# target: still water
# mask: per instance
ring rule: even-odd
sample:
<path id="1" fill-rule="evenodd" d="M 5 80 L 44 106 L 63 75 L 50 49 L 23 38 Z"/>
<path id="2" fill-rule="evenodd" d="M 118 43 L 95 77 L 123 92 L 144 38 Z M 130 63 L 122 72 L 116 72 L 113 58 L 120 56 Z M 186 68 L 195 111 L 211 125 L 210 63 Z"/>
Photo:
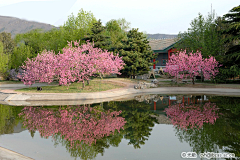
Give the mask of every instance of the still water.
<path id="1" fill-rule="evenodd" d="M 193 159 L 202 159 L 198 156 L 203 152 L 226 153 L 240 158 L 240 97 L 228 97 L 197 95 L 144 95 L 140 96 L 136 96 L 134 100 L 126 101 L 106 102 L 98 104 L 90 104 L 74 106 L 12 106 L 0 105 L 0 146 L 17 152 L 34 159 L 45 160 L 91 159 L 102 160 L 165 160 L 174 160 L 183 159 L 180 155 L 198 157 Z"/>

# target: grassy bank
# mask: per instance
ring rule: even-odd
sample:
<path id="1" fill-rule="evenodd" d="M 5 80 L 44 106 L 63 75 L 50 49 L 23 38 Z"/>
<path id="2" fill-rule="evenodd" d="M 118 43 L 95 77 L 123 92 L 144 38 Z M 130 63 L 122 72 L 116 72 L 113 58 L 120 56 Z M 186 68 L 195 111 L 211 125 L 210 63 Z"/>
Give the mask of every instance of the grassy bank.
<path id="1" fill-rule="evenodd" d="M 83 86 L 82 82 L 76 83 L 78 82 L 73 83 L 69 86 L 61 86 L 57 85 L 53 86 L 44 86 L 42 87 L 42 91 L 37 91 L 37 87 L 32 87 L 15 90 L 17 91 L 24 92 L 29 93 L 27 92 L 36 93 L 86 93 L 95 92 L 104 91 L 112 89 L 121 88 L 125 86 L 124 84 L 111 82 L 109 81 L 94 79 L 96 80 L 91 80 L 89 86 L 85 81 L 85 85 L 86 85 L 83 89 L 82 85 Z"/>
<path id="2" fill-rule="evenodd" d="M 240 85 L 238 84 L 218 84 L 207 82 L 203 83 L 197 82 L 193 85 L 192 82 L 188 82 L 187 84 L 183 83 L 180 83 L 178 84 L 174 82 L 168 81 L 161 81 L 158 86 L 159 87 L 185 87 L 200 88 L 227 88 L 236 89 L 240 89 Z"/>

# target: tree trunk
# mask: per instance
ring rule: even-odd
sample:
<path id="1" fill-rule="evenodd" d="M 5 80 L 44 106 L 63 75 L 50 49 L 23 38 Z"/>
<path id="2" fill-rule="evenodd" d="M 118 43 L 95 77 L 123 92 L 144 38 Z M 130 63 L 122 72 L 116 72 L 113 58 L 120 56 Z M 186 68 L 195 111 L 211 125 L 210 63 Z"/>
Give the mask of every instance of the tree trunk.
<path id="1" fill-rule="evenodd" d="M 88 81 L 87 79 L 87 85 L 91 84 L 90 83 L 89 79 Z"/>
<path id="2" fill-rule="evenodd" d="M 201 72 L 201 82 L 204 82 L 204 77 L 202 71 Z"/>
<path id="3" fill-rule="evenodd" d="M 83 89 L 85 86 L 84 80 L 83 79 Z"/>
<path id="4" fill-rule="evenodd" d="M 195 84 L 194 80 L 194 76 L 192 79 L 193 85 Z"/>
<path id="5" fill-rule="evenodd" d="M 100 74 L 99 74 L 101 79 L 103 79 L 103 76 L 101 72 Z"/>

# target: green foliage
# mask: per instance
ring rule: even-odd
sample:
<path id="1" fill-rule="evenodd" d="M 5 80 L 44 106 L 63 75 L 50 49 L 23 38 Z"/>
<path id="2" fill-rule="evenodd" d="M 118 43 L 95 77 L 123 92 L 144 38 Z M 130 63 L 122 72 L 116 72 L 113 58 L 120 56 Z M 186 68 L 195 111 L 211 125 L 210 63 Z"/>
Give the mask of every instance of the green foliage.
<path id="1" fill-rule="evenodd" d="M 138 29 L 131 29 L 127 34 L 127 38 L 122 40 L 122 47 L 118 48 L 119 54 L 121 56 L 123 56 L 124 63 L 126 64 L 123 70 L 121 70 L 121 73 L 126 76 L 134 75 L 143 74 L 150 70 L 148 68 L 154 64 L 150 61 L 156 58 L 158 54 L 153 55 L 153 50 L 152 52 L 150 45 L 149 47 L 149 42 L 142 32 L 138 32 Z"/>
<path id="2" fill-rule="evenodd" d="M 0 32 L 0 40 L 3 44 L 3 53 L 9 55 L 11 55 L 12 52 L 15 46 L 16 46 L 14 41 L 11 37 L 11 33 L 2 32 L 1 34 Z"/>
<path id="3" fill-rule="evenodd" d="M 122 47 L 122 42 L 121 42 L 122 40 L 127 38 L 127 34 L 124 29 L 128 27 L 127 26 L 123 27 L 122 22 L 119 20 L 125 20 L 123 19 L 115 20 L 113 19 L 109 21 L 106 24 L 106 28 L 107 32 L 110 37 L 111 41 L 110 49 L 108 50 L 112 51 L 117 52 L 117 49 L 121 47 Z"/>
<path id="4" fill-rule="evenodd" d="M 31 51 L 32 51 L 31 47 L 30 46 L 26 46 L 26 45 L 22 43 L 17 47 L 15 47 L 11 56 L 11 61 L 10 63 L 11 69 L 18 69 L 18 67 L 22 65 L 27 58 L 32 58 L 33 56 Z"/>
<path id="5" fill-rule="evenodd" d="M 72 14 L 70 15 L 64 25 L 55 30 L 55 28 L 49 31 L 45 32 L 44 31 L 40 29 L 36 29 L 31 31 L 27 33 L 21 34 L 16 35 L 15 40 L 17 44 L 23 43 L 27 46 L 31 48 L 32 48 L 33 55 L 34 57 L 39 53 L 46 49 L 47 50 L 52 50 L 56 52 L 54 53 L 62 52 L 62 48 L 66 47 L 69 40 L 69 42 L 74 41 L 78 41 L 84 37 L 87 33 L 91 33 L 91 29 L 93 25 L 96 21 L 96 19 L 91 12 L 86 12 L 81 9 L 76 17 Z"/>
<path id="6" fill-rule="evenodd" d="M 91 30 L 93 26 L 97 21 L 93 14 L 94 13 L 84 11 L 82 8 L 81 11 L 80 9 L 76 18 L 72 13 L 68 18 L 68 19 L 63 26 L 63 27 L 67 32 L 68 34 L 66 35 L 68 40 L 73 41 L 77 40 L 77 41 L 83 38 L 84 38 L 85 35 L 93 33 L 92 32 L 92 30 Z"/>
<path id="7" fill-rule="evenodd" d="M 8 134 L 13 133 L 14 129 L 15 126 L 20 122 L 20 118 L 18 117 L 18 113 L 20 113 L 20 112 L 23 107 L 16 107 L 4 105 L 0 104 L 0 135 L 3 134 Z"/>
<path id="8" fill-rule="evenodd" d="M 49 31 L 44 33 L 43 40 L 42 39 L 43 44 L 43 48 L 47 50 L 52 50 L 56 53 L 61 52 L 63 48 L 67 46 L 67 41 L 71 41 L 71 38 L 67 39 L 68 34 L 66 30 L 62 27 L 58 28 L 60 29 L 53 29 Z"/>
<path id="9" fill-rule="evenodd" d="M 227 51 L 225 54 L 225 60 L 224 67 L 226 67 L 231 74 L 230 76 L 233 77 L 240 75 L 240 5 L 236 7 L 235 7 L 229 11 L 229 13 L 224 15 L 224 23 L 229 26 L 228 27 L 227 29 L 223 31 L 223 34 L 227 35 L 231 35 L 225 40 L 225 44 L 226 44 L 229 46 Z"/>
<path id="10" fill-rule="evenodd" d="M 18 44 L 23 43 L 25 43 L 25 45 L 30 47 L 31 49 L 32 47 L 32 50 L 34 57 L 39 53 L 45 49 L 44 32 L 44 31 L 40 29 L 36 29 L 34 30 L 30 30 L 32 31 L 22 34 L 17 34 L 15 38 L 15 42 Z"/>
<path id="11" fill-rule="evenodd" d="M 120 26 L 123 31 L 126 32 L 130 30 L 132 28 L 130 27 L 131 23 L 129 22 L 127 22 L 125 18 L 121 18 L 117 20 L 117 22 Z"/>
<path id="12" fill-rule="evenodd" d="M 8 76 L 8 72 L 7 72 L 10 67 L 9 64 L 11 60 L 10 58 L 13 51 L 14 46 L 15 48 L 15 43 L 13 39 L 11 37 L 11 33 L 2 32 L 1 34 L 0 32 L 0 74 L 5 80 Z"/>
<path id="13" fill-rule="evenodd" d="M 91 33 L 89 33 L 81 40 L 92 42 L 94 42 L 94 47 L 103 49 L 107 49 L 108 50 L 110 46 L 111 43 L 110 38 L 108 35 L 107 37 L 106 28 L 102 26 L 102 24 L 100 20 L 97 21 L 99 22 L 94 23 L 92 28 L 91 29 Z"/>
<path id="14" fill-rule="evenodd" d="M 198 50 L 202 53 L 204 58 L 210 56 L 214 56 L 216 59 L 222 66 L 219 70 L 219 74 L 215 78 L 215 82 L 223 82 L 227 80 L 225 79 L 237 77 L 240 73 L 240 43 L 239 39 L 240 35 L 240 22 L 239 20 L 240 6 L 233 8 L 230 12 L 222 17 L 215 18 L 215 13 L 209 13 L 205 19 L 201 14 L 191 22 L 191 26 L 188 31 L 183 33 L 179 33 L 178 38 L 182 39 L 179 44 L 178 42 L 175 46 L 178 50 L 185 49 L 189 52 L 194 52 Z"/>
<path id="15" fill-rule="evenodd" d="M 191 27 L 186 31 L 183 33 L 180 32 L 178 35 L 178 38 L 181 39 L 180 43 L 176 43 L 174 47 L 175 47 L 179 50 L 183 49 L 183 50 L 187 49 L 187 53 L 192 52 L 201 51 L 202 54 L 204 58 L 208 57 L 209 55 L 214 56 L 221 54 L 223 49 L 221 46 L 223 46 L 223 43 L 222 36 L 217 30 L 217 25 L 215 21 L 215 13 L 213 12 L 214 13 L 209 13 L 207 17 L 204 18 L 200 13 L 198 17 L 193 20 L 190 24 Z"/>
<path id="16" fill-rule="evenodd" d="M 5 77 L 6 71 L 7 73 L 8 65 L 8 55 L 4 54 L 3 51 L 3 44 L 0 40 L 0 75 L 4 77 Z"/>

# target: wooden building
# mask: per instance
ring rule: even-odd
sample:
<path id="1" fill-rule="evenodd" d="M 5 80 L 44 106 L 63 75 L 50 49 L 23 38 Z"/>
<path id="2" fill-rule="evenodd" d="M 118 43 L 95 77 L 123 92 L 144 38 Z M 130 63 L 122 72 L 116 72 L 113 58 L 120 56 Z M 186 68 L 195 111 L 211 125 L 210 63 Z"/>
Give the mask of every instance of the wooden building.
<path id="1" fill-rule="evenodd" d="M 154 69 L 156 71 L 160 69 L 160 68 L 164 69 L 166 66 L 167 61 L 170 59 L 171 54 L 175 52 L 176 50 L 172 47 L 179 41 L 175 38 L 171 38 L 169 39 L 165 38 L 163 39 L 153 39 L 149 40 L 149 44 L 151 47 L 154 53 L 154 54 L 158 53 L 158 55 L 157 59 L 153 60 L 153 62 L 158 61 L 157 64 L 156 64 L 149 69 Z"/>

